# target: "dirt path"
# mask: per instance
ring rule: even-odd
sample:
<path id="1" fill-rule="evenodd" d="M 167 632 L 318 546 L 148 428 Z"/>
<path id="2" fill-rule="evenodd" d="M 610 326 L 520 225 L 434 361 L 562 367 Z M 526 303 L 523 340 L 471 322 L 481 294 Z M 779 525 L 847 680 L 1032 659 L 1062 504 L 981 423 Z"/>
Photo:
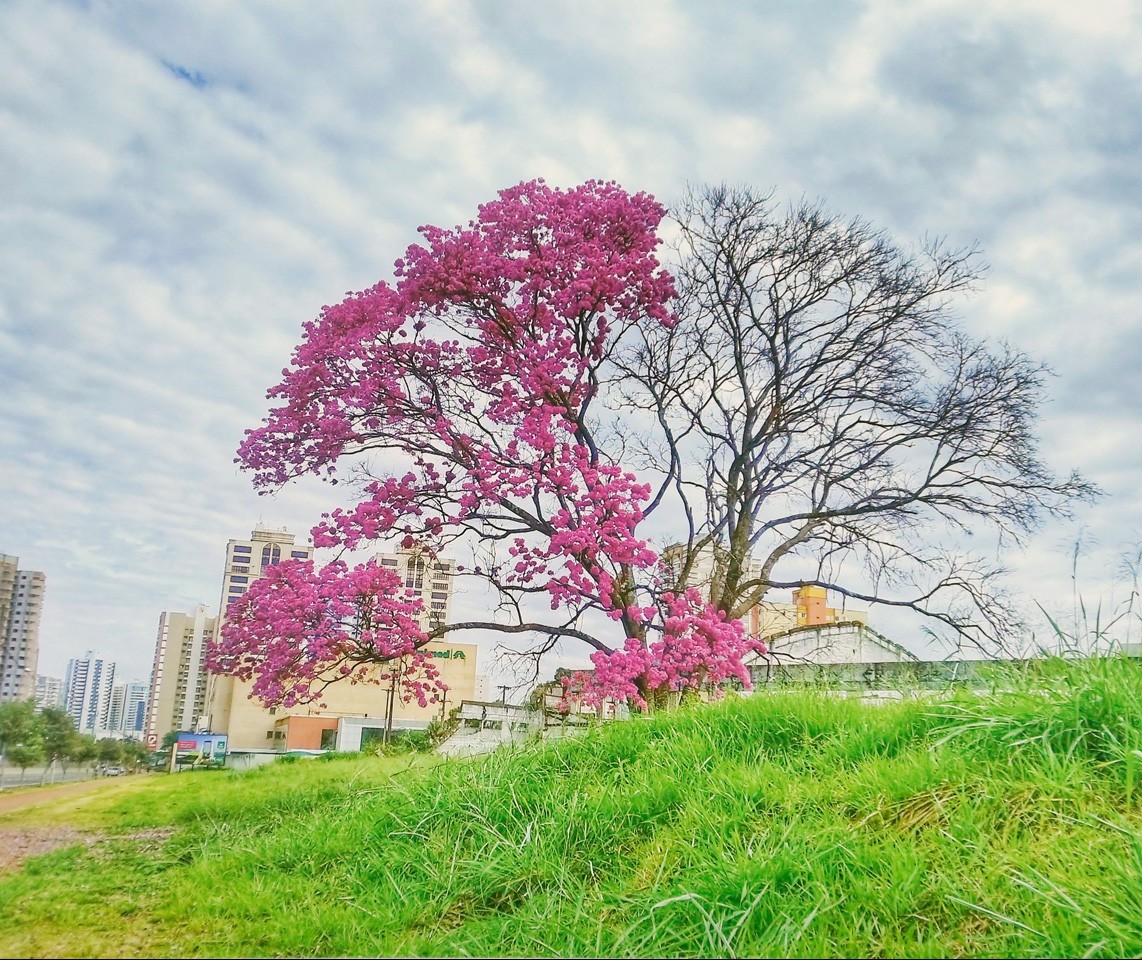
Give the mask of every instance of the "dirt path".
<path id="1" fill-rule="evenodd" d="M 92 845 L 103 837 L 65 826 L 37 826 L 6 824 L 0 819 L 0 872 L 18 868 L 28 857 L 43 854 L 62 847 L 81 843 Z M 36 806 L 95 793 L 117 782 L 109 779 L 97 779 L 73 783 L 0 791 L 0 816 Z"/>
<path id="2" fill-rule="evenodd" d="M 64 784 L 50 785 L 38 787 L 8 789 L 0 792 L 0 815 L 53 801 L 95 792 L 117 781 L 104 778 Z"/>

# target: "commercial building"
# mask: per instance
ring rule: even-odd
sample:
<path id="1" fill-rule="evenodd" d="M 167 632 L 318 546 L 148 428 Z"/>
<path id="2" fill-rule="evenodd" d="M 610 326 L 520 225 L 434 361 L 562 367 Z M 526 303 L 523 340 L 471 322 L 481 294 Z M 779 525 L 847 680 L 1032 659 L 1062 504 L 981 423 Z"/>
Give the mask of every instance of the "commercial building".
<path id="1" fill-rule="evenodd" d="M 287 708 L 266 707 L 250 697 L 251 685 L 231 676 L 211 677 L 208 710 L 199 728 L 227 735 L 230 753 L 296 750 L 356 750 L 395 731 L 423 729 L 465 699 L 472 699 L 476 688 L 477 645 L 443 640 L 425 646 L 449 691 L 442 702 L 422 706 L 401 700 L 399 684 L 337 680 L 325 688 L 318 703 Z M 455 567 L 452 559 L 430 556 L 412 548 L 376 555 L 375 562 L 396 572 L 407 590 L 424 605 L 421 626 L 426 629 L 449 620 Z M 279 547 L 281 556 L 310 555 L 292 546 L 292 537 L 287 541 L 267 541 L 258 548 L 252 543 L 229 543 L 223 589 L 223 605 L 243 593 L 250 581 L 235 581 L 235 576 L 252 578 L 258 563 L 244 563 L 239 559 L 247 555 L 264 562 L 273 555 L 273 547 Z M 378 678 L 386 669 L 378 665 L 372 676 Z M 236 550 L 234 546 L 252 546 L 251 552 Z"/>
<path id="2" fill-rule="evenodd" d="M 284 708 L 267 707 L 249 697 L 250 685 L 230 677 L 215 677 L 218 695 L 214 701 L 218 712 L 211 717 L 211 731 L 228 735 L 230 754 L 245 752 L 308 750 L 354 751 L 394 733 L 426 729 L 432 720 L 443 717 L 452 707 L 472 698 L 477 666 L 477 645 L 444 642 L 429 644 L 426 648 L 448 689 L 445 701 L 425 706 L 401 700 L 399 687 L 386 683 L 336 681 L 325 689 L 320 703 Z"/>
<path id="3" fill-rule="evenodd" d="M 829 606 L 826 588 L 814 585 L 805 585 L 793 591 L 792 603 L 765 599 L 753 606 L 741 619 L 749 636 L 765 638 L 803 627 L 843 623 L 867 624 L 867 612 Z M 677 577 L 684 573 L 683 564 L 690 561 L 686 584 L 696 587 L 708 598 L 725 576 L 725 560 L 709 547 L 703 548 L 691 556 L 684 545 L 677 544 L 663 550 L 662 559 Z M 743 575 L 745 580 L 760 576 L 761 566 L 751 560 L 746 565 Z"/>
<path id="4" fill-rule="evenodd" d="M 152 749 L 157 748 L 168 733 L 194 731 L 209 717 L 208 701 L 213 681 L 205 666 L 209 643 L 217 638 L 222 618 L 209 611 L 204 603 L 189 612 L 163 612 L 159 618 L 143 741 Z M 219 610 L 244 595 L 252 583 L 264 576 L 266 568 L 285 559 L 309 559 L 312 555 L 312 547 L 295 544 L 295 537 L 286 530 L 268 528 L 258 524 L 247 539 L 229 539 L 225 552 Z"/>
<path id="5" fill-rule="evenodd" d="M 35 698 L 39 645 L 39 628 L 44 596 L 46 578 L 43 572 L 19 569 L 17 557 L 0 553 L 0 702 Z"/>
<path id="6" fill-rule="evenodd" d="M 827 605 L 827 590 L 822 587 L 809 585 L 793 590 L 793 603 L 784 603 L 764 600 L 752 608 L 745 619 L 747 630 L 751 636 L 766 638 L 803 628 L 844 623 L 868 625 L 867 611 L 831 607 Z"/>
<path id="7" fill-rule="evenodd" d="M 84 657 L 69 660 L 65 680 L 65 709 L 74 721 L 79 732 L 91 735 L 98 739 L 110 736 L 110 712 L 112 692 L 115 684 L 116 664 L 92 651 L 87 651 Z"/>

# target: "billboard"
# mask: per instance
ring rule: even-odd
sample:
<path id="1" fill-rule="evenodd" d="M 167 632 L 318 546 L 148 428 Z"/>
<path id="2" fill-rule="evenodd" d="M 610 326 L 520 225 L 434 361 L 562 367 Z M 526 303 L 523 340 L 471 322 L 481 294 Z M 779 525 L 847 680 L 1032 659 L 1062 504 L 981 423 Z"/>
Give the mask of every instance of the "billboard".
<path id="1" fill-rule="evenodd" d="M 174 745 L 174 763 L 180 766 L 188 765 L 197 766 L 222 766 L 225 762 L 227 751 L 227 738 L 226 734 L 179 732 Z"/>

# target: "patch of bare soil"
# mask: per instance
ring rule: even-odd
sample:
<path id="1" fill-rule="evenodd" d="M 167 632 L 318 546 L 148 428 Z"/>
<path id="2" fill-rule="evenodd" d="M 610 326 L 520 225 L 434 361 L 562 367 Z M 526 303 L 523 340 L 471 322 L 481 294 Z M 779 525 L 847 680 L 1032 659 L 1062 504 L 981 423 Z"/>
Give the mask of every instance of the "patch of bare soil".
<path id="1" fill-rule="evenodd" d="M 28 858 L 77 844 L 83 844 L 89 848 L 107 842 L 125 840 L 143 841 L 157 848 L 174 833 L 171 828 L 159 828 L 110 837 L 105 835 L 94 834 L 67 827 L 16 827 L 0 825 L 0 872 L 19 869 Z"/>
<path id="2" fill-rule="evenodd" d="M 40 855 L 62 847 L 69 846 L 79 843 L 90 845 L 96 842 L 99 838 L 75 829 L 63 827 L 12 827 L 0 826 L 0 872 L 19 868 L 28 857 Z"/>

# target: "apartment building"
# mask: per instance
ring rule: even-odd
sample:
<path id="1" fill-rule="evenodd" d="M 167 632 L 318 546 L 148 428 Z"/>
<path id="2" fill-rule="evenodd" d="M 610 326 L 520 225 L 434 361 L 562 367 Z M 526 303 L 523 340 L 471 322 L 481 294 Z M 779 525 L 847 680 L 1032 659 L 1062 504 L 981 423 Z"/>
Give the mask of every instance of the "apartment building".
<path id="1" fill-rule="evenodd" d="M 46 579 L 44 572 L 20 570 L 18 557 L 0 553 L 0 702 L 35 698 L 39 647 L 39 630 Z"/>

